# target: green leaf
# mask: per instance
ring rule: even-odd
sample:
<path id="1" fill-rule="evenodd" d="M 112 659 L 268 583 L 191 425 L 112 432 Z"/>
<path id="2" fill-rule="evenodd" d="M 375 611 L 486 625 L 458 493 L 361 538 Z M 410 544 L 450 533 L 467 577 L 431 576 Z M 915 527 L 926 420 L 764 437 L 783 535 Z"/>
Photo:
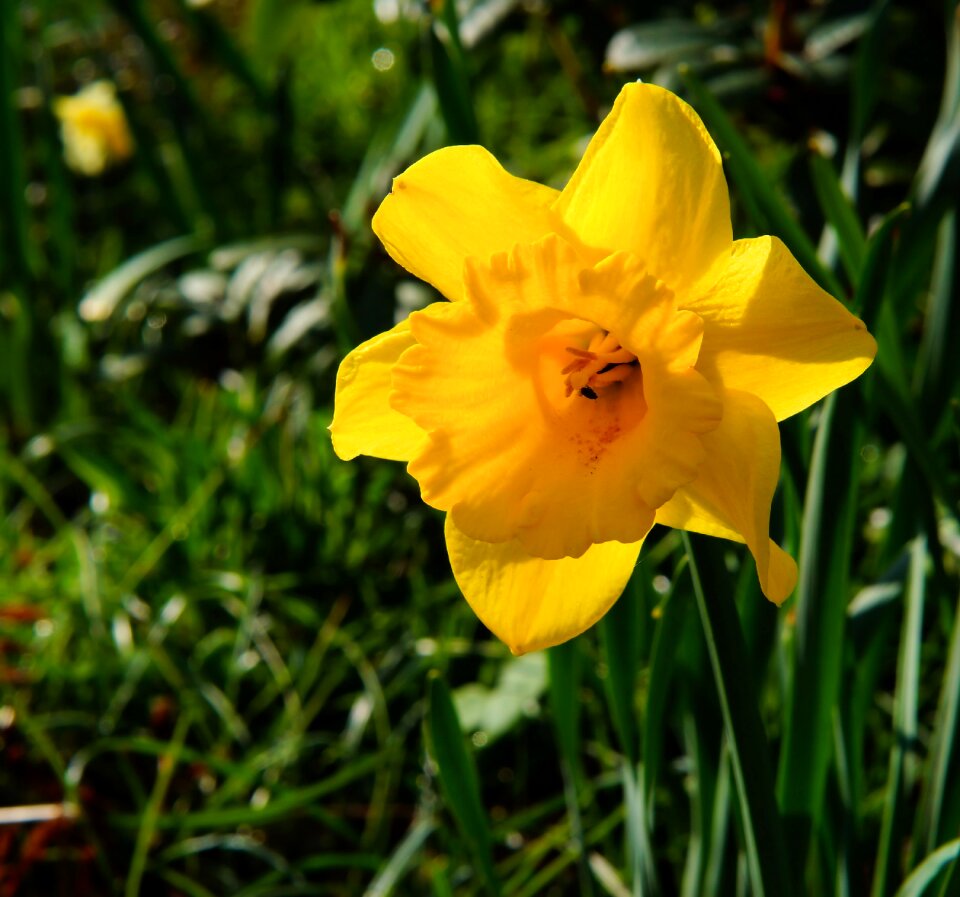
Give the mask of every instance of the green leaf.
<path id="1" fill-rule="evenodd" d="M 953 622 L 953 630 L 945 666 L 937 710 L 933 726 L 927 774 L 924 780 L 917 817 L 918 823 L 914 839 L 915 856 L 921 851 L 931 852 L 946 833 L 944 824 L 947 819 L 960 819 L 960 751 L 958 745 L 960 730 L 960 601 L 958 601 Z"/>
<path id="2" fill-rule="evenodd" d="M 884 897 L 890 892 L 902 854 L 900 840 L 906 829 L 907 796 L 912 790 L 916 774 L 916 745 L 918 734 L 917 712 L 923 613 L 925 596 L 927 549 L 925 537 L 917 537 L 912 546 L 899 654 L 893 716 L 894 738 L 890 758 L 882 826 L 872 889 L 872 897 Z"/>
<path id="3" fill-rule="evenodd" d="M 418 813 L 405 837 L 400 841 L 389 857 L 382 864 L 380 870 L 365 892 L 363 897 L 388 897 L 395 889 L 399 881 L 409 869 L 411 864 L 436 826 L 436 822 L 430 814 Z"/>
<path id="4" fill-rule="evenodd" d="M 673 694 L 673 679 L 678 653 L 676 649 L 686 624 L 690 608 L 690 604 L 672 593 L 659 607 L 659 620 L 655 633 L 651 656 L 648 686 L 642 736 L 644 791 L 649 799 L 654 794 L 661 767 L 667 728 L 667 714 Z"/>
<path id="5" fill-rule="evenodd" d="M 856 512 L 861 426 L 857 413 L 858 399 L 856 388 L 832 394 L 821 408 L 806 491 L 799 561 L 799 580 L 795 599 L 796 629 L 790 675 L 792 686 L 785 712 L 785 732 L 778 776 L 778 796 L 785 817 L 796 817 L 794 853 L 802 864 L 806 853 L 805 834 L 819 827 L 833 742 L 832 713 L 840 691 L 843 643 Z"/>
<path id="6" fill-rule="evenodd" d="M 810 155 L 810 168 L 814 185 L 824 216 L 836 232 L 841 258 L 850 281 L 855 287 L 862 269 L 866 251 L 866 239 L 853 204 L 845 192 L 831 162 L 815 150 Z"/>
<path id="7" fill-rule="evenodd" d="M 915 370 L 914 387 L 934 420 L 938 419 L 948 396 L 957 384 L 958 363 L 957 354 L 954 350 L 956 329 L 960 320 L 960 303 L 955 302 L 956 260 L 958 234 L 956 209 L 951 209 L 943 218 L 938 229 L 930 292 L 925 318 L 923 336 Z"/>
<path id="8" fill-rule="evenodd" d="M 708 599 L 696 561 L 692 544 L 700 538 L 683 532 L 683 538 L 690 565 L 692 582 L 719 699 L 740 806 L 745 849 L 753 893 L 757 897 L 788 897 L 794 890 L 789 868 L 780 817 L 774 795 L 773 779 L 766 734 L 760 717 L 750 662 L 732 595 L 714 579 Z"/>
<path id="9" fill-rule="evenodd" d="M 433 68 L 433 80 L 439 100 L 441 113 L 445 122 L 450 140 L 454 144 L 479 144 L 479 132 L 470 87 L 466 54 L 460 40 L 458 19 L 454 0 L 441 0 L 442 4 L 439 18 L 430 29 L 430 45 Z"/>
<path id="10" fill-rule="evenodd" d="M 947 48 L 947 59 L 940 110 L 916 175 L 915 188 L 918 205 L 924 207 L 932 202 L 941 193 L 951 193 L 946 187 L 954 186 L 960 173 L 960 117 L 957 113 L 960 106 L 960 7 L 954 2 L 952 12 L 946 24 Z"/>
<path id="11" fill-rule="evenodd" d="M 910 206 L 905 202 L 887 214 L 867 242 L 862 268 L 857 277 L 857 286 L 853 307 L 861 316 L 869 328 L 873 327 L 887 288 L 887 280 L 896 237 L 905 217 L 910 212 Z"/>
<path id="12" fill-rule="evenodd" d="M 920 897 L 927 892 L 928 887 L 935 882 L 940 874 L 947 869 L 948 864 L 955 863 L 960 859 L 960 837 L 947 843 L 932 853 L 914 870 L 896 893 L 895 897 Z"/>
<path id="13" fill-rule="evenodd" d="M 124 892 L 126 897 L 136 897 L 140 892 L 140 885 L 146 867 L 148 855 L 171 781 L 176 771 L 191 723 L 190 713 L 181 713 L 167 750 L 158 761 L 156 779 L 147 804 L 141 816 L 135 845 L 128 873 Z"/>
<path id="14" fill-rule="evenodd" d="M 640 616 L 645 610 L 644 592 L 648 576 L 645 571 L 635 571 L 625 592 L 598 624 L 600 639 L 606 661 L 607 676 L 604 680 L 604 690 L 620 749 L 633 765 L 638 761 L 635 693 L 637 672 L 640 666 L 640 630 L 646 623 L 641 623 Z"/>
<path id="15" fill-rule="evenodd" d="M 494 895 L 500 895 L 500 885 L 493 865 L 491 836 L 488 821 L 482 804 L 477 773 L 472 754 L 468 750 L 448 687 L 439 673 L 433 673 L 429 681 L 429 706 L 428 729 L 432 754 L 437 766 L 439 778 L 446 801 L 477 862 L 480 874 L 489 892 Z"/>

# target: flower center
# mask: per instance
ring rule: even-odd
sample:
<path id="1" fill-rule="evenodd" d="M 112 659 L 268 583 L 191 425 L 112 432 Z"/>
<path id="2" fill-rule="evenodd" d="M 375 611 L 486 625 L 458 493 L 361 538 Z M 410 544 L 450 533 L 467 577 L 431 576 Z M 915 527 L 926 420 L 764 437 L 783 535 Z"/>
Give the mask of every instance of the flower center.
<path id="1" fill-rule="evenodd" d="M 606 391 L 615 385 L 624 382 L 641 369 L 636 355 L 623 348 L 612 334 L 602 330 L 595 333 L 586 349 L 573 346 L 565 346 L 565 351 L 575 357 L 560 371 L 561 375 L 565 375 L 565 393 L 567 397 L 576 392 L 579 396 L 595 401 Z"/>

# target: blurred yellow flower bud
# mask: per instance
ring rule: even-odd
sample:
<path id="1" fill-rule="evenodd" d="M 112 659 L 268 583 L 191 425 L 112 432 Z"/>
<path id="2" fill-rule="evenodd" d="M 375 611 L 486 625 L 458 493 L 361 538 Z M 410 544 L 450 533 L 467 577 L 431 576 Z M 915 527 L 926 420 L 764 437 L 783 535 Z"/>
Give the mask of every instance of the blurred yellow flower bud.
<path id="1" fill-rule="evenodd" d="M 123 108 L 117 99 L 115 86 L 109 81 L 101 80 L 89 84 L 72 97 L 59 97 L 54 104 L 54 113 L 60 121 L 65 160 L 72 169 L 81 174 L 89 176 L 98 176 L 109 166 L 129 158 L 133 151 L 133 142 Z"/>

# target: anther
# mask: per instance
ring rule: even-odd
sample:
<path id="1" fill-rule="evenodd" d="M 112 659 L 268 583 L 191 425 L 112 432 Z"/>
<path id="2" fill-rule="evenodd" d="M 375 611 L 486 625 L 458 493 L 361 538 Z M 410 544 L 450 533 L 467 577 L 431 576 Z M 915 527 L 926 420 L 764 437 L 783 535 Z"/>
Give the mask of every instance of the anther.
<path id="1" fill-rule="evenodd" d="M 627 349 L 623 348 L 611 334 L 599 330 L 593 335 L 587 349 L 576 347 L 566 347 L 566 352 L 575 357 L 561 371 L 561 375 L 565 375 L 565 395 L 569 397 L 575 391 L 582 397 L 592 400 L 598 399 L 602 390 L 624 381 L 632 374 L 634 368 L 639 367 L 639 360 Z"/>

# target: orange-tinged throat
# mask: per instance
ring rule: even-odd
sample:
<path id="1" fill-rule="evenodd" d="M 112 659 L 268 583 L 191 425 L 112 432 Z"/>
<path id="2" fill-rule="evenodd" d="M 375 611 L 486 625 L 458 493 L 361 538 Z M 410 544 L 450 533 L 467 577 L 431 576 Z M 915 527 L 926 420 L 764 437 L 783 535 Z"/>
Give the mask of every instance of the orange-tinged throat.
<path id="1" fill-rule="evenodd" d="M 607 332 L 600 330 L 593 335 L 587 348 L 569 346 L 564 350 L 574 357 L 561 371 L 561 375 L 566 375 L 564 394 L 568 397 L 575 393 L 584 398 L 596 400 L 617 385 L 640 373 L 639 361 L 635 355 L 621 346 L 616 337 Z"/>

